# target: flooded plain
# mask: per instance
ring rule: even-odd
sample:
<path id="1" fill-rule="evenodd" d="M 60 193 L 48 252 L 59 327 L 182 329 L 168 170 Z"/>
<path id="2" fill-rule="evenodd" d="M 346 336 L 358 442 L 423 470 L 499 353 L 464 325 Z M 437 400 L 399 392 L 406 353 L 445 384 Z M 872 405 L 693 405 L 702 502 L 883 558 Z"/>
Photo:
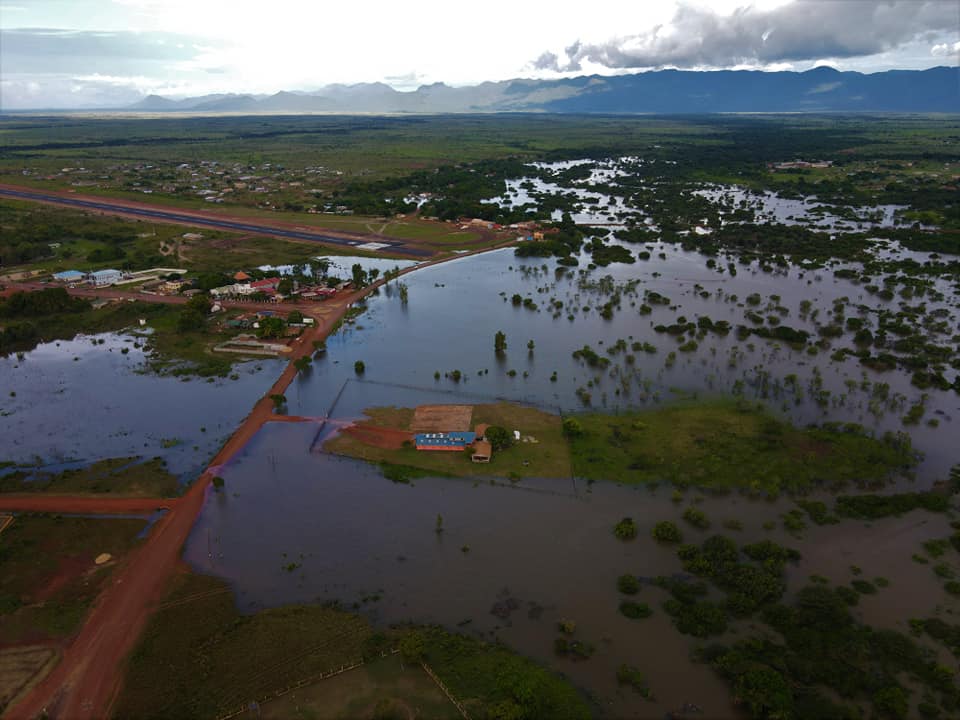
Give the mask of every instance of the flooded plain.
<path id="1" fill-rule="evenodd" d="M 865 578 L 889 578 L 890 584 L 853 609 L 862 621 L 907 632 L 906 619 L 957 606 L 928 567 L 912 560 L 922 542 L 950 534 L 947 517 L 919 512 L 871 523 L 846 521 L 789 534 L 781 516 L 795 507 L 789 498 L 767 501 L 689 493 L 677 504 L 668 491 L 550 478 L 518 482 L 423 477 L 408 485 L 391 483 L 372 465 L 322 453 L 323 439 L 373 406 L 510 399 L 565 413 L 650 407 L 684 398 L 733 393 L 761 401 L 796 424 L 832 420 L 862 423 L 875 433 L 909 431 L 923 458 L 914 480 L 899 480 L 899 489 L 927 489 L 957 461 L 952 444 L 960 401 L 955 393 L 914 388 L 905 370 L 877 372 L 821 349 L 816 355 L 764 338 L 703 333 L 689 352 L 678 351 L 682 341 L 653 328 L 703 316 L 744 325 L 748 295 L 760 295 L 760 310 L 776 305 L 785 325 L 816 333 L 816 312 L 826 315 L 844 297 L 852 304 L 896 307 L 829 271 L 793 267 L 765 273 L 758 265 L 739 265 L 735 276 L 707 267 L 705 255 L 655 243 L 650 260 L 589 270 L 558 270 L 556 260 L 518 259 L 510 249 L 464 258 L 405 275 L 407 302 L 393 285 L 368 300 L 365 311 L 328 340 L 325 349 L 287 391 L 288 413 L 319 418 L 313 423 L 268 425 L 221 473 L 227 486 L 211 496 L 185 550 L 194 568 L 228 579 L 244 612 L 292 602 L 340 602 L 379 623 L 434 623 L 504 643 L 568 676 L 610 715 L 655 718 L 699 707 L 705 717 L 736 717 L 728 690 L 713 670 L 690 659 L 698 641 L 678 633 L 661 606 L 668 594 L 648 581 L 683 572 L 674 551 L 648 539 L 656 521 L 674 520 L 693 543 L 719 531 L 743 544 L 768 538 L 800 551 L 802 560 L 787 570 L 788 592 L 798 590 L 815 574 L 845 586 L 855 565 Z M 655 610 L 646 620 L 630 620 L 619 613 L 616 578 L 630 572 L 647 581 L 637 598 Z M 553 654 L 560 619 L 576 623 L 574 638 L 594 648 L 592 657 L 579 661 Z M 640 668 L 656 698 L 650 702 L 616 685 L 616 668 L 624 662 Z M 714 523 L 708 532 L 694 530 L 679 518 L 693 501 Z M 640 533 L 631 544 L 616 540 L 610 529 L 625 514 L 635 518 Z M 611 363 L 595 368 L 572 354 L 587 344 Z M 906 427 L 902 419 L 908 407 L 923 400 L 925 423 Z M 945 298 L 927 303 L 951 311 L 957 301 L 948 282 L 937 284 Z M 492 341 L 498 329 L 508 336 L 505 356 L 496 357 Z M 737 623 L 722 640 L 734 640 L 753 626 Z M 598 312 L 616 293 L 620 299 L 606 319 Z M 633 343 L 655 345 L 656 352 L 633 349 Z M 353 369 L 358 359 L 366 365 L 362 378 Z M 742 530 L 724 528 L 734 520 Z"/>
<path id="2" fill-rule="evenodd" d="M 649 538 L 654 523 L 675 520 L 689 542 L 699 542 L 718 531 L 743 544 L 768 538 L 799 550 L 804 558 L 786 571 L 790 590 L 799 589 L 814 572 L 840 585 L 851 581 L 850 566 L 858 565 L 866 577 L 886 576 L 893 583 L 875 596 L 864 598 L 854 612 L 866 622 L 907 631 L 906 618 L 930 615 L 935 607 L 955 605 L 928 568 L 910 560 L 921 542 L 950 533 L 946 517 L 917 513 L 868 525 L 854 521 L 808 529 L 795 538 L 781 528 L 778 517 L 793 506 L 787 499 L 770 502 L 735 496 L 705 498 L 698 504 L 715 525 L 710 531 L 696 531 L 679 519 L 688 502 L 673 503 L 669 491 L 548 479 L 511 483 L 445 478 L 423 478 L 406 485 L 385 480 L 374 465 L 317 453 L 319 424 L 270 423 L 220 474 L 226 479 L 223 491 L 212 493 L 186 547 L 185 558 L 196 570 L 228 579 L 244 612 L 294 602 L 340 602 L 382 625 L 407 622 L 432 623 L 504 643 L 562 673 L 590 694 L 609 715 L 657 718 L 695 704 L 706 717 L 737 717 L 725 686 L 709 667 L 691 661 L 690 653 L 700 641 L 679 634 L 660 605 L 669 595 L 648 582 L 656 576 L 683 573 L 674 548 L 659 546 Z M 652 617 L 631 621 L 618 612 L 617 576 L 636 573 L 645 584 L 635 599 L 651 605 Z M 574 638 L 593 647 L 593 657 L 578 661 L 553 655 L 559 620 L 576 622 Z M 657 698 L 651 702 L 616 686 L 616 668 L 624 662 L 639 667 Z M 626 514 L 637 520 L 638 539 L 626 543 L 615 539 L 611 527 Z M 743 524 L 740 531 L 724 530 L 721 523 L 735 518 Z M 443 516 L 443 532 L 435 532 L 437 515 Z M 776 529 L 763 529 L 766 521 L 776 521 Z M 730 639 L 743 629 L 734 627 Z"/>
<path id="3" fill-rule="evenodd" d="M 649 489 L 552 477 L 515 483 L 430 477 L 399 485 L 385 480 L 375 466 L 322 453 L 323 439 L 373 406 L 507 399 L 565 413 L 649 408 L 682 399 L 732 394 L 761 402 L 792 423 L 854 422 L 877 434 L 908 431 L 922 458 L 914 479 L 899 479 L 897 489 L 928 489 L 956 463 L 960 394 L 914 386 L 906 369 L 875 370 L 836 350 L 854 347 L 848 330 L 813 347 L 822 325 L 853 317 L 871 326 L 880 315 L 922 302 L 924 316 L 942 320 L 940 343 L 957 333 L 957 279 L 935 277 L 926 296 L 885 295 L 867 290 L 847 262 L 820 269 L 713 258 L 660 241 L 632 245 L 607 239 L 630 250 L 636 262 L 595 268 L 584 251 L 573 268 L 559 267 L 556 259 L 520 259 L 508 248 L 420 269 L 381 289 L 332 337 L 287 390 L 287 412 L 315 421 L 269 424 L 220 472 L 226 487 L 211 494 L 185 548 L 185 559 L 197 570 L 226 578 L 245 612 L 292 602 L 339 602 L 383 623 L 434 623 L 504 643 L 568 676 L 612 716 L 651 717 L 700 708 L 703 717 L 736 717 L 727 687 L 711 669 L 690 659 L 697 641 L 679 634 L 660 605 L 668 595 L 649 580 L 682 572 L 674 549 L 653 543 L 649 531 L 657 521 L 674 520 L 692 543 L 718 531 L 743 544 L 767 538 L 799 550 L 803 558 L 786 570 L 789 592 L 804 586 L 814 573 L 846 586 L 856 565 L 866 578 L 887 577 L 890 586 L 862 599 L 853 614 L 869 624 L 907 631 L 906 619 L 957 606 L 928 566 L 911 559 L 923 542 L 950 534 L 948 517 L 920 512 L 867 524 L 851 520 L 788 534 L 780 517 L 795 507 L 789 497 L 768 501 L 691 493 L 675 503 L 668 488 Z M 181 380 L 138 374 L 143 357 L 121 333 L 40 346 L 22 358 L 0 358 L 0 372 L 12 394 L 0 403 L 6 457 L 17 462 L 60 462 L 129 455 L 164 456 L 178 474 L 197 471 L 281 372 L 278 360 L 239 365 L 236 380 Z M 509 181 L 502 202 L 520 206 L 550 193 L 573 193 L 581 200 L 574 221 L 615 224 L 631 219 L 652 229 L 650 219 L 615 194 L 590 191 L 589 182 L 611 186 L 637 158 L 591 166 L 584 182 L 567 186 L 538 178 Z M 801 213 L 812 225 L 850 230 L 894 223 L 898 207 L 866 209 L 854 219 L 831 215 L 813 203 L 707 188 L 716 204 L 749 209 L 760 218 L 794 223 Z M 646 581 L 637 599 L 654 609 L 651 618 L 633 621 L 620 614 L 616 579 L 632 573 Z M 592 657 L 579 661 L 553 654 L 559 620 L 575 622 L 574 638 L 593 648 Z M 640 668 L 656 698 L 650 702 L 616 684 L 616 669 L 624 662 Z M 809 342 L 796 344 L 736 333 L 737 327 L 772 329 L 782 325 L 808 334 Z M 712 531 L 696 531 L 679 518 L 692 502 L 712 520 Z M 928 260 L 887 242 L 874 248 L 877 259 Z M 611 529 L 626 514 L 638 522 L 638 538 L 624 544 Z M 502 330 L 508 340 L 505 354 L 494 353 L 494 334 Z M 724 641 L 744 636 L 747 626 L 734 624 Z"/>
<path id="4" fill-rule="evenodd" d="M 0 435 L 4 440 L 0 460 L 54 469 L 87 464 L 110 457 L 164 457 L 171 472 L 189 481 L 196 477 L 258 399 L 272 385 L 284 363 L 271 359 L 237 364 L 232 371 L 236 379 L 177 378 L 146 373 L 145 354 L 137 336 L 121 333 L 106 333 L 39 345 L 32 351 L 0 358 L 3 395 L 0 399 Z"/>

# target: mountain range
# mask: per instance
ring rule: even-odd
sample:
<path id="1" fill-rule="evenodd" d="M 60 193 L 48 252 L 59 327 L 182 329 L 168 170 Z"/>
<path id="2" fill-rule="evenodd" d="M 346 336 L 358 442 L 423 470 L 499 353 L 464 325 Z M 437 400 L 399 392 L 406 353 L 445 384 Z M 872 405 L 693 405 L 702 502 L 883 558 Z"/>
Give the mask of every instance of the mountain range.
<path id="1" fill-rule="evenodd" d="M 614 76 L 587 76 L 550 80 L 515 79 L 456 88 L 440 83 L 421 86 L 413 91 L 398 91 L 383 83 L 334 84 L 309 92 L 282 91 L 272 95 L 220 94 L 175 100 L 151 94 L 127 109 L 148 112 L 181 111 L 195 113 L 451 113 L 520 112 L 632 114 L 645 113 L 780 112 L 960 112 L 960 67 L 940 67 L 919 71 L 893 70 L 869 74 L 842 72 L 825 66 L 802 72 L 662 70 Z"/>

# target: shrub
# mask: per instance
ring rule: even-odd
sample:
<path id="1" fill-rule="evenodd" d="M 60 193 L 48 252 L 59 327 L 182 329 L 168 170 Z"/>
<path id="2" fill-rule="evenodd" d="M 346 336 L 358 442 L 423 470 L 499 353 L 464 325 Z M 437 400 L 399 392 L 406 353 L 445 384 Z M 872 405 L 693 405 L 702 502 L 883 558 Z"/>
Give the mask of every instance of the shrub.
<path id="1" fill-rule="evenodd" d="M 638 579 L 635 575 L 625 574 L 618 578 L 617 584 L 619 592 L 629 595 L 633 595 L 639 592 L 640 588 L 640 584 Z"/>
<path id="2" fill-rule="evenodd" d="M 614 535 L 621 540 L 633 540 L 637 535 L 637 526 L 633 519 L 629 517 L 625 517 L 614 526 Z"/>
<path id="3" fill-rule="evenodd" d="M 707 529 L 710 525 L 710 521 L 702 511 L 693 507 L 688 507 L 683 514 L 683 519 L 695 527 L 702 529 Z"/>
<path id="4" fill-rule="evenodd" d="M 633 619 L 643 619 L 652 615 L 652 611 L 646 603 L 638 603 L 630 601 L 622 601 L 619 606 L 620 613 L 627 617 Z"/>
<path id="5" fill-rule="evenodd" d="M 675 523 L 668 521 L 661 521 L 656 524 L 652 531 L 652 535 L 655 540 L 662 543 L 677 543 L 682 542 L 682 535 Z"/>

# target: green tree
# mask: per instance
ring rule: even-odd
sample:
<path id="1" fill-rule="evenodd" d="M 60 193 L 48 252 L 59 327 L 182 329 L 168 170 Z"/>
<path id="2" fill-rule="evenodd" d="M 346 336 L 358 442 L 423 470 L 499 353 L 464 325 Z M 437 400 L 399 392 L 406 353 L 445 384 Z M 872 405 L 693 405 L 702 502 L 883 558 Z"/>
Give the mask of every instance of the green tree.
<path id="1" fill-rule="evenodd" d="M 506 336 L 502 331 L 497 331 L 495 335 L 495 341 L 494 343 L 495 351 L 498 355 L 503 354 L 507 347 Z"/>
<path id="2" fill-rule="evenodd" d="M 276 317 L 264 317 L 257 322 L 259 326 L 256 332 L 258 338 L 277 338 L 282 336 L 286 328 L 286 324 L 282 318 Z"/>
<path id="3" fill-rule="evenodd" d="M 287 277 L 283 277 L 279 282 L 277 288 L 278 293 L 285 296 L 289 296 L 293 291 L 293 282 L 291 278 Z"/>
<path id="4" fill-rule="evenodd" d="M 287 320 L 288 323 L 302 323 L 304 318 L 302 312 L 296 309 L 291 311 L 288 315 Z"/>
<path id="5" fill-rule="evenodd" d="M 514 443 L 513 435 L 507 430 L 501 426 L 491 426 L 486 429 L 484 436 L 486 440 L 490 443 L 493 450 L 498 451 L 504 450 L 510 447 Z"/>
<path id="6" fill-rule="evenodd" d="M 418 632 L 410 632 L 399 641 L 399 649 L 404 661 L 408 663 L 418 663 L 423 659 L 425 652 L 425 641 L 423 635 Z"/>
<path id="7" fill-rule="evenodd" d="M 365 365 L 363 361 L 359 360 L 354 363 L 354 370 L 357 375 L 363 375 L 365 372 Z"/>
<path id="8" fill-rule="evenodd" d="M 353 285 L 355 289 L 360 289 L 366 285 L 367 275 L 359 263 L 354 263 L 351 268 Z"/>
<path id="9" fill-rule="evenodd" d="M 564 418 L 562 425 L 563 433 L 568 437 L 572 438 L 579 437 L 583 434 L 583 429 L 581 423 L 574 418 Z"/>

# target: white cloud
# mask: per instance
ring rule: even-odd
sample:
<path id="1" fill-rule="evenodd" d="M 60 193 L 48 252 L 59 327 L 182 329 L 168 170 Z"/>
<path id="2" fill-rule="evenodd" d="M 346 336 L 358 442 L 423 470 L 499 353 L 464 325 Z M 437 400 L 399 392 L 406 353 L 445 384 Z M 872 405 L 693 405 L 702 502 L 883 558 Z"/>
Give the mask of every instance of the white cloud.
<path id="1" fill-rule="evenodd" d="M 947 43 L 943 43 L 935 45 L 931 48 L 931 55 L 937 57 L 947 57 L 952 56 L 956 61 L 960 55 L 960 40 L 951 44 Z"/>

